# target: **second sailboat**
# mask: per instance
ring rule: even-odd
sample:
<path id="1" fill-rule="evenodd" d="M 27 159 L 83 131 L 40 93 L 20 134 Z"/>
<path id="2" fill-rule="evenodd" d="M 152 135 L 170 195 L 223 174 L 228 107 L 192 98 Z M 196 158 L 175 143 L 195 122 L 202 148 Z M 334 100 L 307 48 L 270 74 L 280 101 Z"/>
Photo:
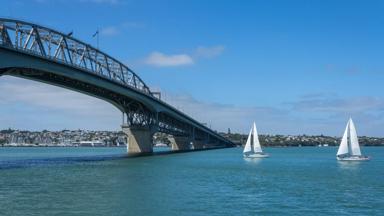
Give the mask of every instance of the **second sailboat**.
<path id="1" fill-rule="evenodd" d="M 243 151 L 243 154 L 245 158 L 264 158 L 269 157 L 269 155 L 265 153 L 263 153 L 258 137 L 258 135 L 255 122 L 253 125 L 249 134 L 245 147 Z"/>

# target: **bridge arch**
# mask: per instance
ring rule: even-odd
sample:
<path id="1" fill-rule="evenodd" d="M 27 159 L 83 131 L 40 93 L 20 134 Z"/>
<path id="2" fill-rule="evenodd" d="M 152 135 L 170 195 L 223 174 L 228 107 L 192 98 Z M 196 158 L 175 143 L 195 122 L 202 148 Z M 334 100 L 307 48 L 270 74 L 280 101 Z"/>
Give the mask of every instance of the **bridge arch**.
<path id="1" fill-rule="evenodd" d="M 95 85 L 98 87 L 93 89 L 100 89 L 99 83 L 93 83 L 96 81 L 103 80 L 125 88 L 129 88 L 137 92 L 143 93 L 146 95 L 153 96 L 148 86 L 143 82 L 141 78 L 125 65 L 112 57 L 79 40 L 58 31 L 23 21 L 8 19 L 0 19 L 0 43 L 8 52 L 3 52 L 0 59 L 1 63 L 0 75 L 11 75 L 43 82 L 73 90 L 102 99 L 114 105 L 120 110 L 124 112 L 124 105 L 119 103 L 109 97 L 104 97 L 100 93 L 93 93 L 91 85 Z M 156 109 L 144 100 L 142 103 L 151 110 Z M 76 83 L 84 87 L 74 88 L 73 84 Z M 90 89 L 83 89 L 87 85 Z M 74 75 L 78 77 L 73 79 Z"/>

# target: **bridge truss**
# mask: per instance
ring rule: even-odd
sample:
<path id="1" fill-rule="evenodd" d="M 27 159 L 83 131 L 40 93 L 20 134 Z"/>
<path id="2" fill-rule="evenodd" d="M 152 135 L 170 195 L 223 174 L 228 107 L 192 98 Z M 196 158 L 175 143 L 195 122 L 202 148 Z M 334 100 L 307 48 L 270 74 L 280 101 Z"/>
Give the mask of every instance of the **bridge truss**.
<path id="1" fill-rule="evenodd" d="M 80 41 L 72 37 L 72 33 L 66 34 L 44 27 L 38 25 L 16 20 L 6 19 L 0 19 L 0 42 L 3 46 L 7 46 L 20 52 L 30 53 L 55 61 L 66 64 L 72 67 L 80 68 L 89 72 L 103 77 L 140 91 L 146 94 L 151 94 L 149 87 L 129 68 L 114 58 L 95 48 L 90 45 Z"/>
<path id="2" fill-rule="evenodd" d="M 169 112 L 157 111 L 150 108 L 141 101 L 131 97 L 128 97 L 110 89 L 102 88 L 96 84 L 76 79 L 71 77 L 29 68 L 0 68 L 0 75 L 7 74 L 45 82 L 65 87 L 93 95 L 106 100 L 118 107 L 125 114 L 127 126 L 134 128 L 145 128 L 161 132 L 178 136 L 186 136 L 193 137 L 199 140 L 207 140 L 219 141 L 233 144 L 213 131 L 155 97 L 148 87 L 137 74 L 121 62 L 86 43 L 72 37 L 72 33 L 66 34 L 38 25 L 23 21 L 0 18 L 0 48 L 11 50 L 21 54 L 37 57 L 52 62 L 67 66 L 73 69 L 92 74 L 100 78 L 117 84 L 139 93 L 150 99 L 154 104 L 165 107 L 169 110 Z"/>

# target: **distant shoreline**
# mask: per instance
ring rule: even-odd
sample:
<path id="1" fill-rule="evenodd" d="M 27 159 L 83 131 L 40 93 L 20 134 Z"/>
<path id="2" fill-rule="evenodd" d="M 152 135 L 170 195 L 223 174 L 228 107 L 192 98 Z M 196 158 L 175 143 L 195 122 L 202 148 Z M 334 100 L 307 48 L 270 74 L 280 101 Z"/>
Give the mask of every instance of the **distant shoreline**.
<path id="1" fill-rule="evenodd" d="M 265 147 L 291 147 L 295 146 L 299 147 L 312 146 L 316 146 L 327 147 L 323 145 L 332 146 L 339 146 L 342 137 L 327 136 L 323 135 L 266 135 L 260 134 L 259 138 L 261 145 Z M 358 139 L 361 146 L 384 146 L 384 138 L 376 137 L 359 136 Z M 244 145 L 246 141 L 248 136 L 245 134 L 229 134 L 221 133 L 221 135 L 230 140 L 238 145 Z"/>
<path id="2" fill-rule="evenodd" d="M 72 130 L 50 131 L 46 130 L 40 131 L 27 131 L 11 129 L 6 129 L 4 130 L 0 130 L 0 146 L 9 147 L 122 147 L 126 146 L 127 139 L 126 134 L 121 131 L 98 131 L 76 130 Z M 276 135 L 260 134 L 259 137 L 260 143 L 265 147 L 299 147 L 312 146 L 312 147 L 328 145 L 329 146 L 339 146 L 342 137 L 319 135 Z M 359 136 L 358 138 L 361 146 L 384 146 L 384 138 L 378 137 Z M 219 134 L 239 146 L 244 145 L 247 139 L 247 134 L 231 133 L 226 133 L 220 132 Z M 162 133 L 156 133 L 153 137 L 153 143 L 163 143 L 169 145 L 171 144 L 170 135 Z"/>
<path id="3" fill-rule="evenodd" d="M 4 145 L 0 145 L 0 148 L 18 148 L 22 147 L 29 148 L 36 148 L 34 147 L 43 148 L 126 148 L 126 146 L 77 146 L 64 146 L 56 145 L 58 146 L 52 145 L 20 145 L 14 146 Z M 262 147 L 269 148 L 303 148 L 308 147 L 327 148 L 335 148 L 339 147 L 337 145 L 327 146 L 306 145 L 305 146 L 293 145 L 281 145 L 273 146 L 269 145 L 265 145 Z M 366 147 L 384 147 L 384 145 L 361 145 L 359 146 Z M 244 145 L 237 145 L 236 148 L 240 148 L 244 147 Z M 170 147 L 155 147 L 154 145 L 154 148 L 172 148 Z"/>

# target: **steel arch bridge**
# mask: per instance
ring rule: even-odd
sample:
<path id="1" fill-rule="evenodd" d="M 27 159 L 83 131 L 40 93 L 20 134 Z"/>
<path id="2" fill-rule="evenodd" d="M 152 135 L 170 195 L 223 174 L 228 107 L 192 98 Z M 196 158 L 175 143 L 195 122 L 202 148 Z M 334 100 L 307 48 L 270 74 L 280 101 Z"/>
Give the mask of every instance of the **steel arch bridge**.
<path id="1" fill-rule="evenodd" d="M 176 150 L 188 150 L 192 142 L 194 149 L 221 147 L 234 147 L 233 143 L 219 134 L 168 104 L 155 97 L 143 80 L 127 66 L 109 55 L 75 38 L 71 34 L 65 34 L 49 28 L 23 21 L 11 19 L 0 18 L 0 75 L 9 75 L 42 82 L 69 89 L 96 97 L 111 103 L 124 113 L 125 122 L 123 126 L 128 136 L 131 153 L 152 152 L 151 136 L 154 132 L 161 132 L 171 134 L 176 138 Z"/>

